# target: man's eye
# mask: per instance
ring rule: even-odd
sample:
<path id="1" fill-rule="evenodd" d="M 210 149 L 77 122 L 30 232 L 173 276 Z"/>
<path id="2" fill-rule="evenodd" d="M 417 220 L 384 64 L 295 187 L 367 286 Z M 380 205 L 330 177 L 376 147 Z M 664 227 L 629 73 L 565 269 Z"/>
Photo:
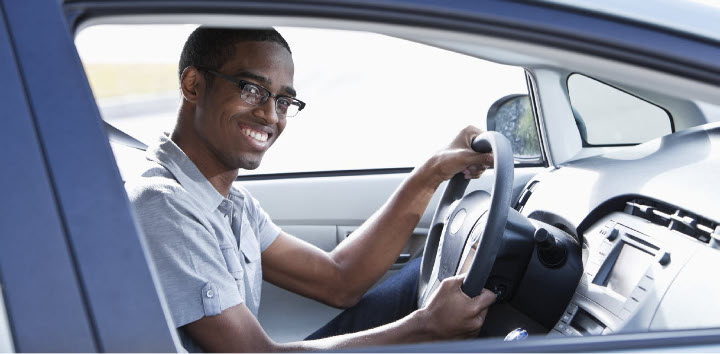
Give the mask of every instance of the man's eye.
<path id="1" fill-rule="evenodd" d="M 277 105 L 280 106 L 287 108 L 288 107 L 292 104 L 292 100 L 288 98 L 284 98 L 282 97 L 277 99 Z"/>
<path id="2" fill-rule="evenodd" d="M 261 95 L 261 91 L 259 87 L 252 85 L 247 85 L 246 84 L 245 89 L 249 94 L 257 95 Z"/>

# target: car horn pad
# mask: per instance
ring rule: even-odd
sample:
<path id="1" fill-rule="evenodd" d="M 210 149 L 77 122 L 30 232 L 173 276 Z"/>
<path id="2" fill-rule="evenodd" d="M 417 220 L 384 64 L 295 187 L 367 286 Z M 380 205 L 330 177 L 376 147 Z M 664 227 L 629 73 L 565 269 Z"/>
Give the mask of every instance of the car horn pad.
<path id="1" fill-rule="evenodd" d="M 486 213 L 490 203 L 490 194 L 484 191 L 476 191 L 467 195 L 457 203 L 443 229 L 443 233 L 438 247 L 441 251 L 437 253 L 430 278 L 432 283 L 427 287 L 428 291 L 423 297 L 427 296 L 432 293 L 442 280 L 455 275 L 460 264 L 461 258 L 465 260 L 471 247 L 467 242 L 472 239 L 471 243 L 477 244 L 483 232 Z"/>

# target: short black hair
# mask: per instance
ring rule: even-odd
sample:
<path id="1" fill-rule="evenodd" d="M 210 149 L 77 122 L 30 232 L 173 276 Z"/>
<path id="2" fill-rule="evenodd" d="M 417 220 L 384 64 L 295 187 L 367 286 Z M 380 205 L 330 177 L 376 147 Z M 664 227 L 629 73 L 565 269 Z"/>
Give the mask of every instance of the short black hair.
<path id="1" fill-rule="evenodd" d="M 266 41 L 275 42 L 281 45 L 291 53 L 290 47 L 283 37 L 274 28 L 259 29 L 220 28 L 200 26 L 192 32 L 185 43 L 180 57 L 179 66 L 178 77 L 181 78 L 183 71 L 189 66 L 198 66 L 215 69 L 219 68 L 235 54 L 233 46 L 238 42 L 259 41 Z"/>

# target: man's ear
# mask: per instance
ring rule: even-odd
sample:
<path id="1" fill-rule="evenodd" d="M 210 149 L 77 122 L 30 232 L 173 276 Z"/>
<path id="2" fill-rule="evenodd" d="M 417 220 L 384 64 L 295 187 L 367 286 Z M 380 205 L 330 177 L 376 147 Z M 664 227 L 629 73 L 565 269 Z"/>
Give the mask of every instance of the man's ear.
<path id="1" fill-rule="evenodd" d="M 187 101 L 193 103 L 197 103 L 199 97 L 201 97 L 202 91 L 205 88 L 204 77 L 194 66 L 189 66 L 184 69 L 180 79 L 180 85 L 183 97 Z"/>

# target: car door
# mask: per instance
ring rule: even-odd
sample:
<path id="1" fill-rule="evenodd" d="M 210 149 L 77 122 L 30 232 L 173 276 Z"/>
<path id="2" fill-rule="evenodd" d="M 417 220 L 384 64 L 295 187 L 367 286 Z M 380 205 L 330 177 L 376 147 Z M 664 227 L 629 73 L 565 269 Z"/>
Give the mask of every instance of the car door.
<path id="1" fill-rule="evenodd" d="M 4 303 L 7 310 L 13 350 L 32 352 L 87 352 L 178 351 L 175 332 L 168 320 L 140 239 L 90 91 L 59 2 L 55 1 L 19 2 L 2 0 L 0 10 L 0 55 L 4 80 L 2 99 L 4 128 L 0 130 L 2 174 L 2 211 L 0 219 L 0 265 Z"/>
<path id="2" fill-rule="evenodd" d="M 171 346 L 154 347 L 139 338 L 167 344 L 165 331 L 154 332 L 152 325 L 166 326 L 167 322 L 158 313 L 160 306 L 152 289 L 140 246 L 124 194 L 79 63 L 76 58 L 63 16 L 76 19 L 94 11 L 112 13 L 112 2 L 96 5 L 87 1 L 63 8 L 58 1 L 32 2 L 3 1 L 3 30 L 8 36 L 0 44 L 4 54 L 5 91 L 23 94 L 2 96 L 7 113 L 29 124 L 10 123 L 2 132 L 2 141 L 10 143 L 1 160 L 4 166 L 13 166 L 12 173 L 4 173 L 3 188 L 2 253 L 0 269 L 15 347 L 22 351 L 86 350 L 90 351 L 171 350 Z M 586 11 L 567 11 L 557 7 L 533 3 L 489 1 L 480 6 L 465 2 L 443 8 L 435 2 L 392 1 L 407 7 L 393 14 L 392 7 L 368 9 L 384 15 L 384 21 L 402 24 L 405 15 L 417 15 L 415 23 L 442 28 L 468 28 L 481 33 L 512 33 L 512 37 L 577 50 L 591 48 L 616 59 L 622 53 L 638 54 L 643 45 L 669 47 L 676 52 L 657 59 L 648 66 L 682 74 L 692 70 L 695 58 L 711 60 L 717 56 L 693 54 L 706 52 L 693 48 L 713 45 L 695 42 L 679 35 L 656 32 L 651 28 L 608 16 L 593 19 Z M 675 332 L 641 333 L 605 337 L 532 340 L 510 347 L 501 343 L 482 343 L 484 350 L 557 351 L 579 351 L 674 347 L 684 349 L 689 345 L 717 345 L 717 329 Z M 392 350 L 458 351 L 479 350 L 476 341 L 417 347 L 399 347 Z M 40 292 L 28 285 L 51 281 L 57 272 L 63 273 L 59 288 Z M 624 36 L 610 36 L 621 43 L 613 47 L 600 35 L 621 26 Z M 359 5 L 343 9 L 338 6 L 332 9 L 335 16 L 358 14 Z M 305 8 L 307 16 L 327 15 L 321 2 L 313 2 L 317 9 Z M 672 44 L 665 40 L 639 40 L 641 34 L 659 34 L 672 37 Z M 717 71 L 700 71 L 707 82 L 717 83 Z M 70 315 L 45 316 L 65 306 Z M 75 320 L 89 329 L 82 334 L 75 333 Z M 650 61 L 640 54 L 634 58 L 643 65 Z M 157 11 L 163 7 L 157 2 L 145 8 Z M 119 257 L 117 250 L 129 251 L 130 258 Z M 272 186 L 272 180 L 257 181 L 258 185 Z M 11 157 L 17 148 L 23 151 L 17 160 Z M 137 14 L 138 8 L 125 8 L 124 12 Z M 46 245 L 44 235 L 50 235 L 54 243 Z M 17 205 L 36 206 L 29 212 Z M 506 26 L 526 23 L 534 20 L 532 26 Z M 138 6 L 136 1 L 115 7 Z M 75 311 L 79 300 L 86 310 Z M 125 346 L 108 345 L 106 340 L 116 344 L 123 340 Z M 40 335 L 57 334 L 39 341 Z M 21 245 L 17 250 L 5 245 Z M 266 8 L 263 14 L 276 14 Z M 39 229 L 18 227 L 25 224 Z M 205 5 L 194 5 L 193 11 Z"/>

